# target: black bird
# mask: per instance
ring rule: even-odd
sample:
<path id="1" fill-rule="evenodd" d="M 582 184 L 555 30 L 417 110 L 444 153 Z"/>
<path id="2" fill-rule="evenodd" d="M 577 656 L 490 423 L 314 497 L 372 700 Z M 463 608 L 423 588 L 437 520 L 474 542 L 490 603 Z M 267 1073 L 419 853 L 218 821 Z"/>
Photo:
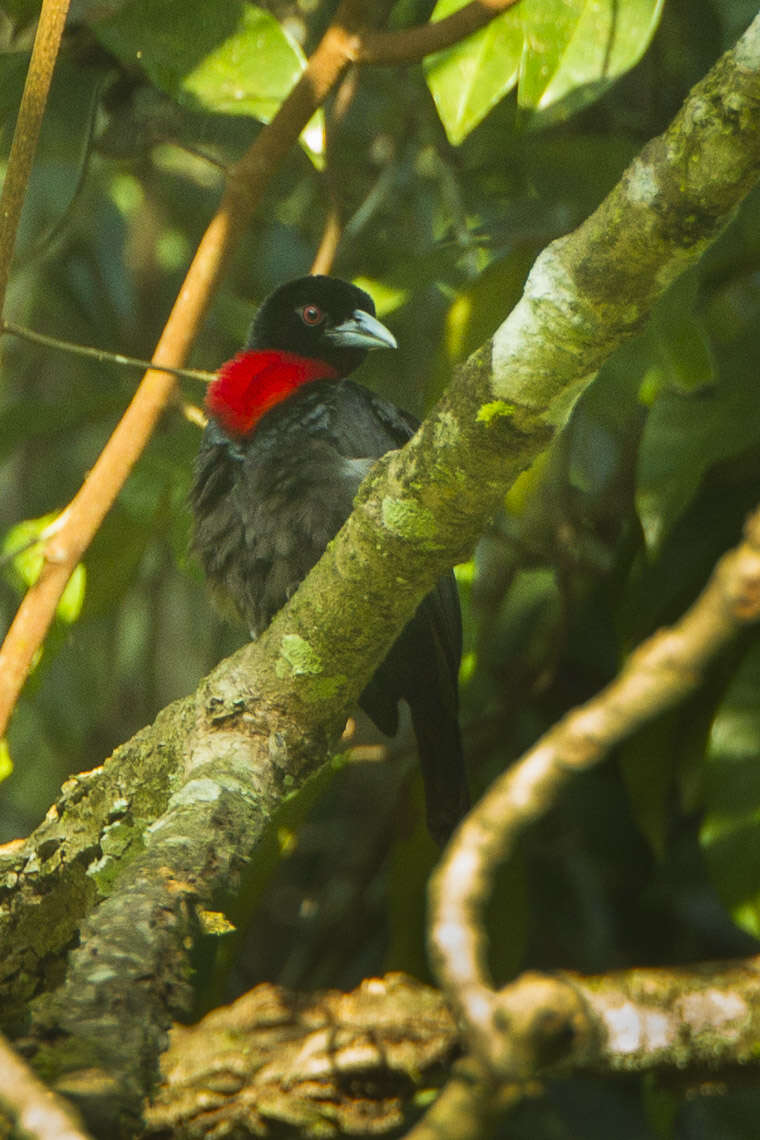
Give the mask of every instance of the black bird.
<path id="1" fill-rule="evenodd" d="M 350 514 L 359 484 L 378 457 L 405 444 L 417 428 L 415 418 L 346 377 L 360 365 L 370 348 L 396 348 L 394 336 L 376 317 L 372 297 L 352 284 L 327 276 L 307 276 L 284 284 L 267 297 L 254 319 L 246 349 L 222 367 L 207 393 L 208 422 L 196 462 L 190 498 L 194 516 L 194 546 L 216 597 L 246 623 L 253 637 L 261 633 L 303 579 Z M 461 620 L 454 576 L 449 572 L 423 600 L 362 693 L 359 703 L 383 733 L 392 736 L 397 731 L 399 699 L 409 704 L 422 767 L 429 830 L 442 844 L 470 805 L 458 721 L 457 677 L 461 651 Z"/>

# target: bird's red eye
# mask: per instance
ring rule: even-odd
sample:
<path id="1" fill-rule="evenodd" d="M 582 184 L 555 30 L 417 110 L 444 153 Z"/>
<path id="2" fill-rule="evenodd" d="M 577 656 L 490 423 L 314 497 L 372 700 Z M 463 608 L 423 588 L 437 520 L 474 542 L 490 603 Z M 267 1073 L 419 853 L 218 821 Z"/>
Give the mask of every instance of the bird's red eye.
<path id="1" fill-rule="evenodd" d="M 318 325 L 324 320 L 325 314 L 317 305 L 309 304 L 304 307 L 301 311 L 301 317 L 305 324 L 312 326 Z"/>

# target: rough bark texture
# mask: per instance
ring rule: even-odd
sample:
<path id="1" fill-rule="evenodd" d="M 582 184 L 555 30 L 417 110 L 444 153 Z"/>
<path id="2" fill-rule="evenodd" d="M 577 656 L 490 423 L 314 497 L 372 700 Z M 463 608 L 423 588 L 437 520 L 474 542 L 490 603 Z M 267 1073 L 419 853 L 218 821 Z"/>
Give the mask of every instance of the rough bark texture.
<path id="1" fill-rule="evenodd" d="M 265 983 L 189 1028 L 174 1027 L 162 1065 L 162 1082 L 147 1113 L 148 1133 L 189 1140 L 227 1134 L 268 1137 L 298 1134 L 304 1137 L 381 1135 L 400 1127 L 436 1092 L 461 1045 L 457 1025 L 439 993 L 399 973 L 367 980 L 352 993 L 296 994 Z M 521 1040 L 523 1074 L 531 1083 L 488 1089 L 483 1069 L 456 1065 L 454 1104 L 438 1103 L 438 1131 L 430 1127 L 429 1136 L 484 1136 L 489 1107 L 512 1105 L 538 1090 L 537 1079 L 574 1071 L 603 1074 L 652 1072 L 697 1086 L 719 1074 L 726 1078 L 756 1070 L 760 1007 L 757 998 L 760 961 L 712 962 L 689 968 L 636 969 L 589 977 L 563 972 L 551 978 L 527 974 L 512 989 L 509 1009 L 504 1009 Z M 410 1135 L 424 1137 L 431 1122 L 425 1120 Z M 463 1122 L 473 1121 L 472 1133 Z"/>
<path id="2" fill-rule="evenodd" d="M 263 983 L 230 1006 L 216 1010 L 192 1028 L 175 1028 L 162 1063 L 163 1082 L 147 1115 L 148 1133 L 169 1134 L 179 1140 L 229 1134 L 268 1137 L 298 1134 L 303 1137 L 379 1135 L 398 1127 L 407 1119 L 412 1102 L 435 1092 L 458 1047 L 456 1025 L 439 992 L 400 974 L 367 980 L 353 993 L 331 992 L 305 996 Z"/>
<path id="3" fill-rule="evenodd" d="M 493 339 L 470 359 L 435 412 L 408 447 L 378 463 L 360 492 L 356 510 L 305 584 L 261 639 L 218 667 L 189 699 L 176 703 L 93 773 L 70 780 L 44 824 L 27 840 L 0 852 L 0 1007 L 11 1028 L 19 1030 L 26 1000 L 33 998 L 23 1029 L 38 1042 L 37 1063 L 60 1087 L 75 1091 L 104 1136 L 129 1131 L 154 1077 L 170 1021 L 189 1009 L 189 954 L 205 909 L 224 910 L 254 858 L 274 809 L 320 763 L 348 708 L 420 599 L 443 570 L 469 552 L 483 524 L 514 479 L 549 442 L 564 414 L 606 356 L 639 326 L 656 296 L 712 241 L 756 179 L 760 165 L 760 18 L 696 89 L 669 131 L 646 148 L 599 210 L 579 230 L 549 247 L 532 270 L 524 298 Z"/>

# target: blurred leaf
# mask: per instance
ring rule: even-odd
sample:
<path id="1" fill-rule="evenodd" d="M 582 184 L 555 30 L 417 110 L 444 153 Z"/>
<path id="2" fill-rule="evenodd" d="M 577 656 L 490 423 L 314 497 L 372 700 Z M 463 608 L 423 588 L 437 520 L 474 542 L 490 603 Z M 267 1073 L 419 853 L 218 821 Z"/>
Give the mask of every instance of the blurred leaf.
<path id="1" fill-rule="evenodd" d="M 306 66 L 302 50 L 268 11 L 240 0 L 132 0 L 113 18 L 97 22 L 94 29 L 100 41 L 131 67 L 137 60 L 155 86 L 180 103 L 218 113 L 250 116 L 268 123 Z M 310 150 L 321 151 L 321 120 L 312 120 L 305 130 Z"/>
<path id="2" fill-rule="evenodd" d="M 46 531 L 58 516 L 53 513 L 40 518 L 25 520 L 12 527 L 3 540 L 2 554 L 9 559 L 6 576 L 18 591 L 23 592 L 36 582 L 42 570 L 44 562 L 43 545 Z M 84 601 L 86 578 L 85 567 L 79 563 L 75 568 L 61 596 L 56 609 L 56 616 L 70 625 L 78 618 Z"/>
<path id="3" fill-rule="evenodd" d="M 491 262 L 475 280 L 458 291 L 446 317 L 445 340 L 448 367 L 464 358 L 493 334 L 520 298 L 526 277 L 538 251 L 538 245 L 531 242 L 519 243 L 504 256 Z"/>
<path id="4" fill-rule="evenodd" d="M 49 440 L 76 429 L 82 429 L 89 421 L 118 415 L 123 409 L 126 401 L 122 392 L 106 390 L 79 395 L 72 394 L 65 403 L 53 403 L 48 400 L 38 400 L 31 397 L 8 405 L 0 411 L 0 460 L 4 460 L 26 440 Z"/>
<path id="5" fill-rule="evenodd" d="M 517 82 L 519 107 L 535 113 L 530 121 L 532 126 L 545 125 L 559 118 L 564 118 L 601 96 L 614 81 L 638 63 L 650 43 L 661 16 L 664 0 L 563 0 L 522 0 L 520 6 L 495 18 L 487 26 L 450 49 L 429 57 L 425 64 L 425 75 L 447 135 L 454 146 L 460 144 Z M 431 19 L 441 19 L 462 6 L 462 0 L 438 0 Z"/>
<path id="6" fill-rule="evenodd" d="M 518 98 L 519 105 L 525 108 L 535 109 L 540 107 L 548 89 L 560 82 L 564 71 L 565 55 L 571 44 L 586 5 L 584 0 L 524 0 L 519 9 L 524 41 L 524 53 L 520 75 Z M 603 31 L 600 27 L 599 41 L 604 44 Z M 553 100 L 547 98 L 547 104 Z"/>
<path id="7" fill-rule="evenodd" d="M 696 496 L 706 472 L 717 462 L 739 454 L 757 443 L 760 432 L 756 411 L 756 396 L 753 384 L 738 372 L 724 374 L 715 388 L 701 391 L 691 398 L 665 390 L 656 401 L 647 420 L 640 446 L 637 466 L 636 505 L 650 556 L 656 553 L 674 525 Z"/>
<path id="8" fill-rule="evenodd" d="M 753 367 L 724 366 L 718 375 L 713 346 L 708 338 L 702 317 L 703 307 L 696 312 L 699 280 L 698 272 L 689 272 L 676 282 L 655 307 L 640 345 L 646 364 L 639 393 L 641 401 L 651 407 L 641 442 L 636 477 L 636 505 L 650 555 L 658 551 L 674 524 L 695 497 L 709 468 L 754 446 L 760 437 L 756 413 L 756 379 Z"/>
<path id="9" fill-rule="evenodd" d="M 458 290 L 446 312 L 443 334 L 438 340 L 434 358 L 434 371 L 428 393 L 429 400 L 439 397 L 450 379 L 453 366 L 467 356 L 493 334 L 520 297 L 526 277 L 539 247 L 532 242 L 518 243 L 505 255 L 491 261 L 477 277 Z"/>
<path id="10" fill-rule="evenodd" d="M 716 705 L 723 699 L 725 680 L 722 672 L 716 671 L 709 678 L 697 695 L 647 724 L 625 742 L 619 752 L 621 770 L 637 826 L 660 861 L 666 857 L 671 824 L 679 815 L 692 814 L 703 806 L 704 760 L 715 715 Z"/>
<path id="11" fill-rule="evenodd" d="M 137 519 L 118 501 L 102 523 L 88 553 L 90 580 L 85 611 L 88 618 L 104 613 L 116 605 L 133 582 L 147 546 L 155 532 L 149 520 Z"/>
<path id="12" fill-rule="evenodd" d="M 211 110 L 245 114 L 264 119 L 271 117 L 303 68 L 302 56 L 269 13 L 236 0 L 132 0 L 118 15 L 97 25 L 96 35 L 116 56 L 130 64 L 139 63 L 154 84 L 178 101 L 201 106 Z"/>
<path id="13" fill-rule="evenodd" d="M 86 589 L 86 567 L 80 562 L 74 569 L 57 605 L 56 613 L 59 618 L 68 624 L 74 623 L 80 615 L 84 601 Z"/>
<path id="14" fill-rule="evenodd" d="M 425 76 L 449 140 L 454 145 L 461 143 L 497 102 L 515 86 L 518 78 L 523 42 L 523 34 L 518 13 L 508 10 L 483 28 L 451 48 L 428 57 L 424 63 Z M 439 0 L 432 15 L 433 20 L 441 19 L 463 6 L 463 0 Z"/>
<path id="15" fill-rule="evenodd" d="M 13 764 L 7 742 L 4 738 L 0 740 L 0 782 L 4 781 L 7 777 L 11 775 L 13 771 Z"/>
<path id="16" fill-rule="evenodd" d="M 502 985 L 514 977 L 522 964 L 534 917 L 531 887 L 526 871 L 525 861 L 519 846 L 508 861 L 499 867 L 494 877 L 494 882 L 487 906 L 487 926 L 490 938 L 489 953 L 489 965 L 497 985 Z"/>
<path id="17" fill-rule="evenodd" d="M 524 0 L 519 9 L 525 36 L 525 48 L 518 90 L 518 104 L 523 108 L 544 113 L 552 107 L 552 113 L 535 119 L 533 125 L 542 125 L 559 117 L 564 118 L 599 98 L 613 82 L 635 65 L 645 52 L 660 21 L 664 0 L 549 0 Z"/>
<path id="18" fill-rule="evenodd" d="M 18 590 L 25 590 L 34 583 L 42 570 L 43 558 L 41 542 L 41 534 L 57 517 L 52 513 L 40 518 L 22 521 L 11 528 L 3 539 L 2 552 L 5 558 L 9 560 L 6 576 Z"/>
<path id="19" fill-rule="evenodd" d="M 656 856 L 660 859 L 664 857 L 672 813 L 671 798 L 676 773 L 677 755 L 676 743 L 677 717 L 667 716 L 658 718 L 625 742 L 620 751 L 620 766 L 636 823 Z"/>
<path id="20" fill-rule="evenodd" d="M 757 759 L 760 754 L 760 644 L 756 643 L 747 654 L 728 689 L 713 724 L 709 743 L 705 785 L 705 812 L 700 831 L 700 841 L 712 879 L 721 898 L 737 924 L 756 936 L 760 936 L 760 766 Z"/>
<path id="21" fill-rule="evenodd" d="M 29 61 L 29 52 L 0 52 L 0 121 L 2 132 L 3 152 L 9 149 L 17 113 L 19 107 Z"/>
<path id="22" fill-rule="evenodd" d="M 678 1114 L 680 1105 L 678 1097 L 653 1074 L 648 1074 L 642 1084 L 642 1105 L 648 1122 L 658 1140 L 675 1140 Z"/>
<path id="23" fill-rule="evenodd" d="M 645 348 L 653 358 L 642 382 L 642 401 L 651 405 L 659 392 L 668 387 L 685 394 L 693 393 L 711 386 L 716 380 L 714 359 L 702 319 L 695 315 L 698 287 L 698 274 L 694 271 L 682 275 L 655 306 L 647 326 Z"/>
<path id="24" fill-rule="evenodd" d="M 375 303 L 378 318 L 383 318 L 396 310 L 406 302 L 410 293 L 409 288 L 396 286 L 389 282 L 383 282 L 361 276 L 353 278 L 355 284 L 360 288 L 370 293 Z"/>

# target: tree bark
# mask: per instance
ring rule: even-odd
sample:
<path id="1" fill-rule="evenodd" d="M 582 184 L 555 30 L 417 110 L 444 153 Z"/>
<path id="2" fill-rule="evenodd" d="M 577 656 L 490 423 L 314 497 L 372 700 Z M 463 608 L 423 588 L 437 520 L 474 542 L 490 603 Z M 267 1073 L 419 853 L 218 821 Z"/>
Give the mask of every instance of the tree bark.
<path id="1" fill-rule="evenodd" d="M 321 764 L 351 705 L 420 599 L 444 569 L 470 552 L 480 531 L 518 474 L 549 444 L 575 400 L 616 346 L 637 331 L 657 296 L 713 241 L 758 177 L 760 166 L 760 17 L 692 92 L 672 126 L 643 150 L 599 209 L 575 232 L 553 243 L 536 261 L 520 303 L 494 336 L 461 367 L 439 405 L 407 447 L 379 461 L 360 491 L 354 513 L 296 595 L 257 643 L 245 647 L 211 673 L 192 696 L 173 705 L 96 770 L 69 781 L 43 824 L 31 837 L 0 852 L 0 1004 L 8 1028 L 27 1031 L 38 1044 L 38 1062 L 61 1088 L 74 1094 L 104 1134 L 130 1133 L 152 1084 L 171 1020 L 188 1015 L 190 1004 L 190 949 L 202 930 L 204 911 L 226 911 L 234 918 L 234 901 L 276 808 Z"/>

